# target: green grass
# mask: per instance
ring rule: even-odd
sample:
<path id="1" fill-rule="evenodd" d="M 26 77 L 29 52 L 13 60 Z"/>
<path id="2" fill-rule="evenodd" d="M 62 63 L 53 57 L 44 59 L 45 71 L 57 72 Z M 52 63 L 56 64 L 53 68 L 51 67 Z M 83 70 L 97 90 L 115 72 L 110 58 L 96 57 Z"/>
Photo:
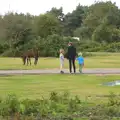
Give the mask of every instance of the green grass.
<path id="1" fill-rule="evenodd" d="M 0 62 L 1 64 L 0 68 L 1 70 L 12 69 L 46 69 L 55 68 L 59 68 L 59 58 L 40 58 L 37 66 L 34 66 L 33 63 L 33 59 L 32 62 L 32 66 L 23 66 L 22 60 L 19 58 L 0 58 Z M 116 53 L 112 54 L 108 53 L 104 54 L 103 53 L 99 53 L 97 57 L 96 54 L 98 53 L 94 53 L 95 56 L 91 57 L 86 57 L 85 60 L 85 68 L 120 68 L 120 54 L 114 54 Z M 68 61 L 69 60 L 65 59 L 65 68 L 68 68 Z M 77 66 L 77 62 L 76 60 L 76 64 Z"/>
<path id="2" fill-rule="evenodd" d="M 34 99 L 39 98 L 42 96 L 47 97 L 52 91 L 61 92 L 67 91 L 71 93 L 72 96 L 77 95 L 84 99 L 85 98 L 88 96 L 90 96 L 96 99 L 102 99 L 100 98 L 95 98 L 96 95 L 107 95 L 110 93 L 108 92 L 113 92 L 117 94 L 119 94 L 120 92 L 119 93 L 120 86 L 113 87 L 103 86 L 100 85 L 101 83 L 109 81 L 117 80 L 120 78 L 120 74 L 119 76 L 112 75 L 110 76 L 106 76 L 88 75 L 69 75 L 65 74 L 67 75 L 38 75 L 12 76 L 4 76 L 0 77 L 0 95 L 1 97 L 5 97 L 6 95 L 14 93 L 17 94 L 18 97 L 23 98 L 29 98 Z M 88 98 L 91 99 L 93 98 Z"/>

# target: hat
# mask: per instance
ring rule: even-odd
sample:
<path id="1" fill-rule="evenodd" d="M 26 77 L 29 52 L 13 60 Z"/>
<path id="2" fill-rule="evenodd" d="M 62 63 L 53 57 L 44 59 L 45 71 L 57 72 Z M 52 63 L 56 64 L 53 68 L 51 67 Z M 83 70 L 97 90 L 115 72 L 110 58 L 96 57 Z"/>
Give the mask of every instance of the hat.
<path id="1" fill-rule="evenodd" d="M 82 56 L 82 55 L 81 51 L 79 54 L 78 52 L 78 56 Z"/>

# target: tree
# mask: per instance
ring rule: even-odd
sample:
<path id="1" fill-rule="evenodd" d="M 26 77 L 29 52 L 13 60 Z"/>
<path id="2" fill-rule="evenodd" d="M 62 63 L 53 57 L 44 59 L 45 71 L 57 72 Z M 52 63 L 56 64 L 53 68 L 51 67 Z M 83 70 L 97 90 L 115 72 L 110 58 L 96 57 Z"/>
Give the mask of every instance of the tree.
<path id="1" fill-rule="evenodd" d="M 92 33 L 91 31 L 93 31 L 91 29 L 86 26 L 82 26 L 78 28 L 74 31 L 74 36 L 78 37 L 82 40 L 85 40 L 86 38 L 86 40 L 90 38 Z"/>
<path id="2" fill-rule="evenodd" d="M 56 7 L 54 7 L 49 11 L 46 13 L 50 13 L 54 15 L 58 20 L 63 21 L 64 17 L 63 8 L 61 6 L 58 10 Z"/>
<path id="3" fill-rule="evenodd" d="M 80 3 L 72 13 L 67 13 L 69 14 L 65 15 L 64 22 L 64 27 L 65 31 L 64 29 L 64 34 L 68 36 L 71 35 L 69 36 L 73 36 L 74 32 L 75 29 L 76 31 L 76 28 L 80 27 L 82 25 L 83 19 L 85 16 L 87 11 L 87 7 L 85 6 L 81 6 Z"/>
<path id="4" fill-rule="evenodd" d="M 114 10 L 117 9 L 117 6 L 111 2 L 109 1 L 107 2 L 97 2 L 89 7 L 89 11 L 86 18 L 85 17 L 84 24 L 89 27 L 94 29 L 102 23 L 104 18 L 105 17 L 109 14 Z"/>
<path id="5" fill-rule="evenodd" d="M 83 27 L 78 30 L 76 30 L 77 35 L 80 35 L 82 32 L 82 36 L 89 36 L 89 39 L 91 39 L 91 37 L 95 40 L 99 42 L 104 41 L 108 42 L 109 41 L 114 41 L 112 40 L 114 35 L 112 36 L 111 37 L 112 31 L 109 29 L 111 29 L 111 25 L 115 27 L 117 29 L 119 27 L 120 23 L 120 13 L 118 7 L 115 5 L 116 4 L 109 1 L 107 2 L 97 2 L 89 7 L 89 10 L 86 17 L 83 21 Z M 115 31 L 115 28 L 114 30 L 112 26 L 112 30 Z M 115 36 L 114 38 L 116 38 Z"/>
<path id="6" fill-rule="evenodd" d="M 49 13 L 41 15 L 38 17 L 37 26 L 37 32 L 39 36 L 44 37 L 48 37 L 46 36 L 54 34 L 58 33 L 59 34 L 60 29 L 60 25 L 58 19 L 53 15 Z"/>
<path id="7" fill-rule="evenodd" d="M 27 16 L 27 15 L 25 16 L 24 14 L 20 14 L 14 13 L 16 14 L 10 13 L 9 13 L 7 14 L 2 18 L 2 22 L 0 28 L 1 29 L 4 31 L 4 35 L 3 38 L 5 39 L 2 39 L 9 43 L 9 44 L 11 48 L 15 43 L 18 47 L 21 44 L 22 45 L 26 43 L 27 42 L 29 41 L 27 40 L 33 39 L 29 37 L 29 38 L 27 37 L 31 35 L 30 31 L 32 31 L 31 16 Z"/>
<path id="8" fill-rule="evenodd" d="M 46 13 L 51 13 L 52 14 L 58 19 L 60 26 L 60 30 L 61 30 L 60 32 L 63 36 L 64 28 L 64 18 L 65 16 L 63 12 L 63 8 L 61 7 L 58 9 L 54 7 L 49 11 Z"/>
<path id="9" fill-rule="evenodd" d="M 120 42 L 120 30 L 115 28 L 117 27 L 112 25 L 108 26 L 104 24 L 101 24 L 100 26 L 96 28 L 96 29 L 93 33 L 92 38 L 94 41 L 101 42 L 105 42 L 109 43 L 114 42 Z"/>
<path id="10" fill-rule="evenodd" d="M 99 27 L 97 27 L 93 33 L 92 38 L 94 41 L 101 42 L 107 42 L 105 41 L 110 42 L 112 41 L 112 33 L 110 32 L 112 32 L 110 28 L 111 27 L 106 26 L 102 24 L 103 25 L 99 25 Z"/>
<path id="11" fill-rule="evenodd" d="M 106 2 L 96 2 L 92 5 L 88 7 L 89 6 L 83 6 L 79 4 L 71 13 L 67 13 L 66 16 L 63 12 L 63 8 L 62 7 L 58 8 L 53 7 L 50 11 L 48 11 L 44 14 L 38 16 L 34 16 L 30 14 L 21 14 L 9 12 L 3 16 L 0 16 L 0 53 L 7 53 L 3 55 L 6 55 L 13 56 L 14 51 L 18 56 L 19 51 L 23 51 L 29 49 L 35 48 L 37 47 L 41 52 L 39 53 L 43 56 L 57 56 L 58 51 L 60 47 L 66 48 L 67 42 L 71 41 L 74 43 L 78 50 L 84 50 L 95 51 L 95 50 L 99 51 L 103 42 L 108 44 L 109 43 L 111 44 L 115 42 L 119 42 L 120 40 L 120 10 L 116 5 L 116 4 L 109 1 Z M 73 36 L 75 37 L 79 37 L 81 41 L 78 41 L 72 38 Z M 90 48 L 95 47 L 94 50 Z M 113 49 L 113 47 L 109 50 Z M 101 49 L 104 50 L 104 48 Z"/>

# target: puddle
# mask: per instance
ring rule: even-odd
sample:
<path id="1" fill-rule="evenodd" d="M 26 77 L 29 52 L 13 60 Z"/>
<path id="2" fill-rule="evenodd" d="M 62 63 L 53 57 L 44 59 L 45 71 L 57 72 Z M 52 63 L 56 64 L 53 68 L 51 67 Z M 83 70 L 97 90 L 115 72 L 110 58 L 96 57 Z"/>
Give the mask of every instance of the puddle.
<path id="1" fill-rule="evenodd" d="M 107 86 L 116 86 L 120 85 L 120 80 L 115 80 L 117 81 L 107 82 L 102 84 L 102 85 Z"/>

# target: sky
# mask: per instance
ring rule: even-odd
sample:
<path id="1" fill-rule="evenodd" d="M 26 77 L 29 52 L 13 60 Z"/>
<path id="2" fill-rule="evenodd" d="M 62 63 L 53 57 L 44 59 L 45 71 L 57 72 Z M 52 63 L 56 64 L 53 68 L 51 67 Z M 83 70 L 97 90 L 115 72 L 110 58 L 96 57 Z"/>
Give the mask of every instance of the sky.
<path id="1" fill-rule="evenodd" d="M 44 13 L 49 10 L 53 7 L 60 8 L 61 6 L 63 7 L 63 11 L 65 14 L 69 12 L 73 12 L 71 11 L 74 10 L 79 3 L 82 5 L 88 5 L 88 6 L 94 3 L 95 0 L 1 0 L 0 5 L 0 14 L 2 14 L 3 15 L 9 11 L 20 13 L 22 12 L 23 13 L 29 13 L 33 15 L 38 15 Z M 111 0 L 112 2 L 116 2 L 116 5 L 120 7 L 120 0 Z M 101 0 L 104 1 L 109 1 L 107 0 Z"/>

